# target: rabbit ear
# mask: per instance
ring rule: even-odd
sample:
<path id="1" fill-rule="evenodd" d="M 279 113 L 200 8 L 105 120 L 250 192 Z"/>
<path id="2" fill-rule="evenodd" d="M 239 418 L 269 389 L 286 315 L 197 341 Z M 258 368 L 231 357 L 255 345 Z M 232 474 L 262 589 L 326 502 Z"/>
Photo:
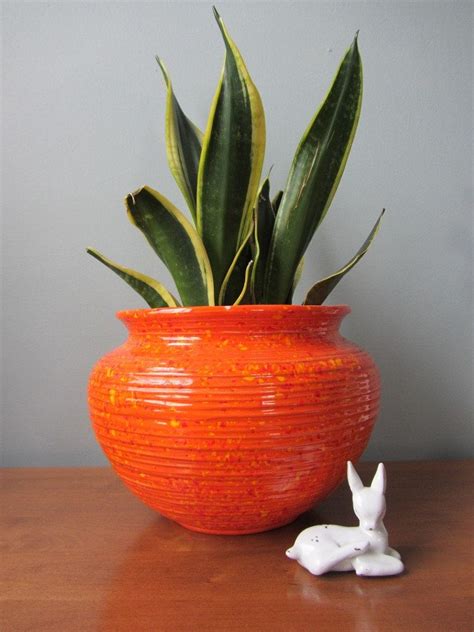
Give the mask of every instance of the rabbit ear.
<path id="1" fill-rule="evenodd" d="M 354 493 L 358 492 L 363 488 L 363 484 L 353 465 L 351 461 L 347 461 L 347 477 L 350 489 Z"/>
<path id="2" fill-rule="evenodd" d="M 375 490 L 381 494 L 385 494 L 386 484 L 386 474 L 385 469 L 383 463 L 380 463 L 375 474 L 371 484 L 371 488 Z"/>

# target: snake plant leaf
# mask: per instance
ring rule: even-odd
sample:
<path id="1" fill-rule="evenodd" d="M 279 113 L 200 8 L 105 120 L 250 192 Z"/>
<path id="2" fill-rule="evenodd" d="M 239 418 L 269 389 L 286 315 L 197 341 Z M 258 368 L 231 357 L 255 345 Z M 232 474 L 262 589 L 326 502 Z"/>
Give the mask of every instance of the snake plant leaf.
<path id="1" fill-rule="evenodd" d="M 233 304 L 234 305 L 238 305 L 242 303 L 248 293 L 249 289 L 249 282 L 254 261 L 252 260 L 248 262 L 245 270 L 245 274 L 244 283 L 241 292 Z"/>
<path id="2" fill-rule="evenodd" d="M 287 304 L 292 304 L 293 298 L 294 293 L 301 279 L 304 267 L 304 256 L 300 261 L 300 262 L 296 270 L 291 290 L 287 300 Z"/>
<path id="3" fill-rule="evenodd" d="M 168 200 L 159 193 L 148 186 L 144 186 L 133 194 L 129 194 L 125 200 L 128 215 L 132 223 L 140 229 L 154 250 L 166 265 L 175 282 L 184 306 L 209 305 L 214 305 L 214 293 L 213 278 L 209 260 L 201 239 L 195 229 L 182 213 Z"/>
<path id="4" fill-rule="evenodd" d="M 254 264 L 252 269 L 251 284 L 251 291 L 255 303 L 261 303 L 263 296 L 263 286 L 266 262 L 268 255 L 271 237 L 275 220 L 275 215 L 270 197 L 270 183 L 268 177 L 262 184 L 259 192 L 255 209 L 254 234 L 253 238 L 254 246 Z"/>
<path id="5" fill-rule="evenodd" d="M 381 220 L 386 209 L 384 209 L 377 220 L 369 235 L 355 256 L 339 270 L 333 274 L 317 282 L 309 291 L 304 302 L 305 305 L 319 305 L 324 302 L 332 290 L 336 287 L 339 282 L 356 264 L 366 253 L 378 232 Z"/>
<path id="6" fill-rule="evenodd" d="M 270 303 L 280 303 L 285 301 L 289 294 L 297 267 L 318 226 L 326 214 L 342 175 L 352 144 L 360 114 L 362 98 L 362 67 L 356 36 L 343 59 L 327 96 L 305 132 L 296 151 L 276 218 L 265 278 L 265 302 Z"/>
<path id="7" fill-rule="evenodd" d="M 259 184 L 264 155 L 265 141 L 265 124 L 263 106 L 258 92 L 250 77 L 241 55 L 215 8 L 214 13 L 225 43 L 226 53 L 223 71 L 212 103 L 206 130 L 204 135 L 198 175 L 197 194 L 197 227 L 209 255 L 213 271 L 217 296 L 224 278 L 240 245 L 247 234 L 252 220 L 252 213 Z"/>
<path id="8" fill-rule="evenodd" d="M 87 253 L 92 256 L 114 272 L 139 294 L 141 295 L 151 308 L 164 307 L 178 307 L 179 305 L 176 300 L 161 283 L 151 278 L 136 271 L 122 266 L 105 257 L 97 251 L 91 248 L 87 248 Z"/>
<path id="9" fill-rule="evenodd" d="M 283 191 L 281 189 L 274 197 L 272 200 L 272 206 L 275 214 L 275 216 L 278 211 L 283 195 Z"/>
<path id="10" fill-rule="evenodd" d="M 240 295 L 242 291 L 242 287 L 245 286 L 245 279 L 248 265 L 252 258 L 252 249 L 249 242 L 253 232 L 254 228 L 252 223 L 247 234 L 239 247 L 229 268 L 223 280 L 219 294 L 218 305 L 233 305 Z"/>
<path id="11" fill-rule="evenodd" d="M 166 119 L 165 123 L 166 139 L 166 150 L 169 167 L 188 205 L 195 222 L 196 220 L 196 200 L 198 165 L 201 153 L 202 133 L 190 120 L 184 113 L 174 93 L 168 71 L 162 61 L 157 55 L 156 59 L 163 74 L 167 89 Z"/>

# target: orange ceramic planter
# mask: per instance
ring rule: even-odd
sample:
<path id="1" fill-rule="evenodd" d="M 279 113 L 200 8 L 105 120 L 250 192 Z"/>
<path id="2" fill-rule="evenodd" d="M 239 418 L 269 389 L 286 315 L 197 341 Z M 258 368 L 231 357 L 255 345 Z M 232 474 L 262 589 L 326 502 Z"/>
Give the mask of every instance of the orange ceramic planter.
<path id="1" fill-rule="evenodd" d="M 129 329 L 129 338 L 122 346 L 103 357 L 92 370 L 89 386 L 89 406 L 96 436 L 117 474 L 134 494 L 158 512 L 193 530 L 220 534 L 242 534 L 267 530 L 289 523 L 336 487 L 344 477 L 346 460 L 357 460 L 367 444 L 378 410 L 380 389 L 377 369 L 369 356 L 338 333 L 340 321 L 350 310 L 345 306 L 250 305 L 246 306 L 149 309 L 122 312 L 117 315 Z"/>

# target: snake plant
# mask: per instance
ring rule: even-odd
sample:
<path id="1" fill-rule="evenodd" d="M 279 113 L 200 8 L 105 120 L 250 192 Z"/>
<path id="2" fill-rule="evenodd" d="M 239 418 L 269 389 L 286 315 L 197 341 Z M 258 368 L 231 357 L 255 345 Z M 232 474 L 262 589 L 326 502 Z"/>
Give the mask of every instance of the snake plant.
<path id="1" fill-rule="evenodd" d="M 225 61 L 204 134 L 184 113 L 174 93 L 170 77 L 164 63 L 157 57 L 165 81 L 167 93 L 165 131 L 168 164 L 189 209 L 189 219 L 159 192 L 146 185 L 125 197 L 125 205 L 129 219 L 143 234 L 153 249 L 171 272 L 180 298 L 179 302 L 159 281 L 113 262 L 91 248 L 88 252 L 116 273 L 144 298 L 150 307 L 165 307 L 251 303 L 280 304 L 291 303 L 295 287 L 301 275 L 304 254 L 330 206 L 345 167 L 357 127 L 362 102 L 362 67 L 356 35 L 341 62 L 327 95 L 305 131 L 294 156 L 285 188 L 271 197 L 269 177 L 261 178 L 265 147 L 265 119 L 262 101 L 243 60 L 222 19 L 214 8 L 214 14 L 225 44 Z M 341 279 L 364 256 L 378 229 L 383 210 L 366 241 L 349 262 L 333 274 L 317 282 L 308 292 L 304 304 L 321 304 Z"/>

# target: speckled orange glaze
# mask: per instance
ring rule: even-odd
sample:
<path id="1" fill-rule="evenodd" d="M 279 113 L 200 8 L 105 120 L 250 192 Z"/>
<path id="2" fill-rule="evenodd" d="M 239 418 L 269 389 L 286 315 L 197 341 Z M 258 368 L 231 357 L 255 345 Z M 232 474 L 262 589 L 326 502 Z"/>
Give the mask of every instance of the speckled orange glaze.
<path id="1" fill-rule="evenodd" d="M 351 310 L 346 306 L 253 306 L 147 309 L 122 312 L 117 315 L 129 329 L 129 339 L 120 347 L 103 357 L 92 370 L 89 386 L 89 406 L 96 436 L 118 475 L 133 493 L 158 512 L 193 530 L 219 534 L 246 534 L 270 529 L 289 523 L 336 487 L 344 477 L 346 460 L 357 460 L 367 444 L 378 410 L 380 389 L 377 369 L 369 356 L 338 333 L 340 321 Z"/>

